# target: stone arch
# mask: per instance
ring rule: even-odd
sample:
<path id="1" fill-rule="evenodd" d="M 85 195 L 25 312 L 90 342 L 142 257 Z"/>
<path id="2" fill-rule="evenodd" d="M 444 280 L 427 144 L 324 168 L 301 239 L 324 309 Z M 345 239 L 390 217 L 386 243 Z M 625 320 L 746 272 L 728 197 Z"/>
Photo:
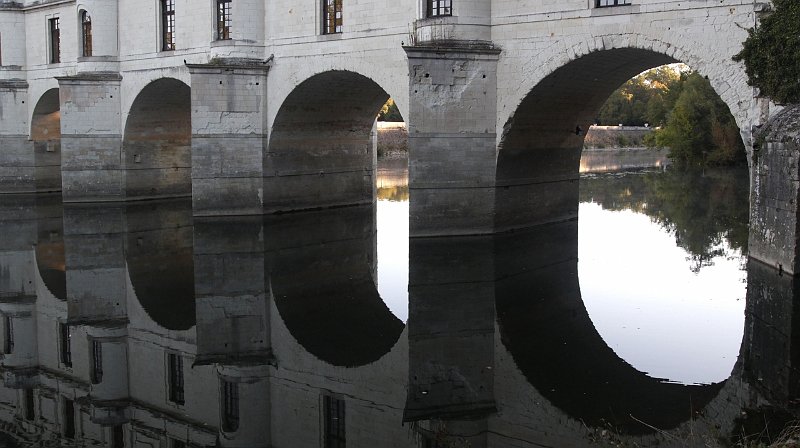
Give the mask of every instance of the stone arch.
<path id="1" fill-rule="evenodd" d="M 142 308 L 155 323 L 164 328 L 173 331 L 183 331 L 191 329 L 196 324 L 193 245 L 191 219 L 191 204 L 184 200 L 130 204 L 125 208 L 129 227 L 126 235 L 125 254 L 129 278 L 137 300 Z"/>
<path id="2" fill-rule="evenodd" d="M 191 194 L 191 90 L 187 84 L 175 78 L 161 78 L 147 84 L 134 99 L 127 116 L 123 140 L 124 165 L 126 169 L 126 189 L 128 197 L 132 199 L 184 196 Z"/>
<path id="3" fill-rule="evenodd" d="M 273 122 L 265 162 L 264 209 L 269 212 L 369 203 L 375 200 L 375 120 L 381 107 L 390 96 L 379 84 L 367 77 L 353 71 L 333 70 L 314 75 L 298 84 L 282 103 Z"/>
<path id="4" fill-rule="evenodd" d="M 666 60 L 685 63 L 706 77 L 724 102 L 728 105 L 744 137 L 749 137 L 752 125 L 757 119 L 756 103 L 742 63 L 732 61 L 732 57 L 740 48 L 735 45 L 720 49 L 718 45 L 710 47 L 705 40 L 691 41 L 689 37 L 676 33 L 670 36 L 653 37 L 640 32 L 627 32 L 613 35 L 605 34 L 580 35 L 570 39 L 561 39 L 519 64 L 510 64 L 508 68 L 521 75 L 517 76 L 506 73 L 499 78 L 502 83 L 504 77 L 511 77 L 512 88 L 500 93 L 498 100 L 498 144 L 502 141 L 507 127 L 514 119 L 523 103 L 540 83 L 571 63 L 593 53 L 614 50 L 642 50 L 644 54 L 659 54 Z M 728 37 L 734 42 L 743 41 L 746 36 L 745 30 L 734 30 L 741 33 L 741 38 L 737 41 L 735 36 Z M 626 80 L 638 73 L 631 74 Z"/>
<path id="5" fill-rule="evenodd" d="M 372 205 L 332 209 L 270 218 L 267 246 L 272 248 L 270 259 L 270 288 L 280 317 L 294 339 L 315 357 L 335 366 L 352 367 L 367 365 L 378 360 L 391 351 L 400 338 L 405 326 L 390 310 L 379 295 L 376 284 L 374 210 Z"/>
<path id="6" fill-rule="evenodd" d="M 675 429 L 694 418 L 716 398 L 728 380 L 706 385 L 681 385 L 650 377 L 619 357 L 596 330 L 582 300 L 577 267 L 577 223 L 572 221 L 496 236 L 496 252 L 502 257 L 496 264 L 504 269 L 497 273 L 496 300 L 497 318 L 502 343 L 527 381 L 552 404 L 574 419 L 592 427 L 612 427 L 631 435 L 640 435 Z M 741 361 L 732 367 L 731 376 L 736 377 L 741 367 Z"/>
<path id="7" fill-rule="evenodd" d="M 682 61 L 710 70 L 725 103 L 734 106 L 731 110 L 740 126 L 748 120 L 749 107 L 736 100 L 738 96 L 730 85 L 736 80 L 719 80 L 720 72 L 711 70 L 708 63 L 670 44 L 629 35 L 598 38 L 564 50 L 554 50 L 545 63 L 526 81 L 521 98 L 511 114 L 504 110 L 499 119 L 505 119 L 498 139 L 495 206 L 495 230 L 502 231 L 577 218 L 578 171 L 584 136 L 601 106 L 615 89 L 640 72 L 660 65 Z M 508 101 L 500 109 L 508 109 Z"/>
<path id="8" fill-rule="evenodd" d="M 61 129 L 60 92 L 58 88 L 51 88 L 43 93 L 34 108 L 31 120 L 30 138 L 33 143 L 33 164 L 35 168 L 35 187 L 37 191 L 61 191 Z"/>

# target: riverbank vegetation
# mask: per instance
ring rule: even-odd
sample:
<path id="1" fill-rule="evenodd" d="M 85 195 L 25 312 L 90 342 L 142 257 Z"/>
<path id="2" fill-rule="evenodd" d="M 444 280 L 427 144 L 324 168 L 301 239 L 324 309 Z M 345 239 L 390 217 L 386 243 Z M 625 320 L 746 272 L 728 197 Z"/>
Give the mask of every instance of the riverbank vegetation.
<path id="1" fill-rule="evenodd" d="M 675 163 L 693 166 L 726 165 L 741 165 L 746 163 L 744 147 L 736 123 L 727 106 L 714 91 L 707 79 L 683 66 L 662 66 L 643 73 L 631 79 L 613 93 L 598 114 L 597 123 L 604 125 L 616 125 L 641 126 L 646 124 L 656 129 L 643 140 L 649 147 L 670 147 L 670 157 Z"/>

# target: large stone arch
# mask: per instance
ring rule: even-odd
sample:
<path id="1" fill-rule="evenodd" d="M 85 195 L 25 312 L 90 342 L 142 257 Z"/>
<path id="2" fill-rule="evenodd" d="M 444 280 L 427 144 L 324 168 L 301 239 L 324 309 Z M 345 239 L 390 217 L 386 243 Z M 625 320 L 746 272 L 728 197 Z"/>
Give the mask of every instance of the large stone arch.
<path id="1" fill-rule="evenodd" d="M 282 103 L 273 122 L 264 167 L 264 209 L 268 212 L 309 209 L 324 207 L 371 203 L 375 197 L 375 167 L 376 159 L 374 126 L 376 117 L 381 107 L 390 96 L 378 83 L 363 75 L 351 71 L 335 70 L 316 74 L 298 84 Z"/>
<path id="2" fill-rule="evenodd" d="M 159 78 L 149 83 L 137 94 L 130 107 L 125 123 L 123 138 L 123 154 L 126 177 L 126 196 L 130 199 L 183 196 L 191 194 L 191 88 L 184 82 L 175 78 Z"/>
<path id="3" fill-rule="evenodd" d="M 152 203 L 134 203 L 127 206 L 125 212 L 127 223 L 125 258 L 128 274 L 136 299 L 148 316 L 158 325 L 170 331 L 183 331 L 191 329 L 196 323 L 195 300 L 195 278 L 194 273 L 191 205 L 186 199 Z"/>
<path id="4" fill-rule="evenodd" d="M 495 250 L 501 257 L 495 264 L 503 269 L 497 273 L 496 300 L 498 326 L 503 345 L 528 383 L 553 405 L 573 419 L 595 428 L 611 427 L 631 435 L 640 435 L 675 429 L 698 416 L 720 393 L 728 380 L 706 385 L 682 385 L 651 377 L 635 368 L 619 357 L 596 330 L 583 302 L 577 268 L 577 222 L 571 221 L 498 236 L 495 241 Z M 731 375 L 735 379 L 741 371 L 741 358 L 732 366 Z M 746 351 L 743 340 L 740 353 Z"/>
<path id="5" fill-rule="evenodd" d="M 714 54 L 702 48 L 690 52 L 666 42 L 634 34 L 625 34 L 617 36 L 603 36 L 574 43 L 563 42 L 539 59 L 547 62 L 531 70 L 517 93 L 502 100 L 498 107 L 498 133 L 495 209 L 495 231 L 502 231 L 577 218 L 578 169 L 584 136 L 601 106 L 615 89 L 640 72 L 663 64 L 685 62 L 707 76 L 740 125 L 745 142 L 749 142 L 749 132 L 754 100 L 750 89 L 746 85 L 743 69 L 731 60 L 725 63 L 714 58 L 704 59 L 705 53 Z"/>
<path id="6" fill-rule="evenodd" d="M 41 95 L 34 108 L 31 119 L 30 138 L 33 143 L 33 164 L 35 168 L 34 174 L 36 191 L 61 191 L 61 125 L 60 92 L 59 88 L 50 88 Z"/>
<path id="7" fill-rule="evenodd" d="M 268 231 L 265 243 L 269 249 L 268 262 L 270 274 L 270 288 L 279 315 L 292 337 L 307 351 L 322 361 L 335 366 L 352 367 L 367 365 L 380 359 L 393 349 L 405 328 L 405 324 L 391 312 L 378 293 L 376 282 L 375 227 L 374 206 L 368 205 L 310 212 L 268 218 L 265 227 Z"/>

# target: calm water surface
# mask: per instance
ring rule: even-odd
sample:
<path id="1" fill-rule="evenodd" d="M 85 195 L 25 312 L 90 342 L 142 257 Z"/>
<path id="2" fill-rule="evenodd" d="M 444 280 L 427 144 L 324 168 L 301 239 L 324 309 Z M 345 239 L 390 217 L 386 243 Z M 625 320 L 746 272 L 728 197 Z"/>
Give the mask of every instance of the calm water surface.
<path id="1" fill-rule="evenodd" d="M 778 433 L 782 424 L 793 419 L 798 396 L 796 282 L 747 259 L 747 173 L 723 170 L 692 173 L 670 170 L 588 175 L 581 180 L 579 219 L 491 237 L 409 239 L 407 171 L 400 163 L 381 166 L 377 205 L 279 216 L 193 220 L 190 202 L 176 201 L 104 206 L 64 206 L 55 198 L 4 197 L 0 205 L 0 324 L 3 383 L 0 389 L 0 446 L 52 446 L 411 447 L 732 446 L 744 434 Z"/>

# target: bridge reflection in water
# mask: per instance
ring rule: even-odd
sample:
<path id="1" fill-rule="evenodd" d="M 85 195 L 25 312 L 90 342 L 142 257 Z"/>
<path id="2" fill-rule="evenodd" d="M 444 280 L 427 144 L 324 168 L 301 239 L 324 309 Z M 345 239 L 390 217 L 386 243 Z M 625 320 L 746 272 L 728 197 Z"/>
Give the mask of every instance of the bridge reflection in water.
<path id="1" fill-rule="evenodd" d="M 583 303 L 578 276 L 577 222 L 571 221 L 496 236 L 412 239 L 409 250 L 408 323 L 391 312 L 378 291 L 375 205 L 260 218 L 193 219 L 189 203 L 172 201 L 123 206 L 67 206 L 42 198 L 6 197 L 0 207 L 0 270 L 3 384 L 0 388 L 0 429 L 22 445 L 60 438 L 106 446 L 354 447 L 525 446 L 583 446 L 609 438 L 644 445 L 684 445 L 687 440 L 729 440 L 739 429 L 741 413 L 764 405 L 787 406 L 798 398 L 796 335 L 797 281 L 756 264 L 749 265 L 744 338 L 730 378 L 708 385 L 674 385 L 646 375 L 615 354 L 595 329 Z"/>

